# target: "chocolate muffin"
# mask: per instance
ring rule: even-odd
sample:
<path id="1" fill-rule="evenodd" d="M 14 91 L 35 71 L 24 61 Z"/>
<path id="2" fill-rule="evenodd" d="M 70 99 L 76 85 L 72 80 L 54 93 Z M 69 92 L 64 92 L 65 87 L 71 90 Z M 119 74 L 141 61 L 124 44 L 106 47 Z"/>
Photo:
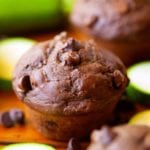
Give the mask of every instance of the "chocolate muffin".
<path id="1" fill-rule="evenodd" d="M 81 29 L 86 31 L 93 35 L 100 45 L 109 49 L 115 52 L 125 63 L 129 63 L 136 58 L 137 59 L 142 57 L 145 58 L 150 59 L 150 17 L 148 14 L 150 13 L 150 1 L 148 0 L 108 0 L 110 1 L 102 0 L 78 0 L 76 4 L 72 13 L 71 20 L 73 24 Z"/>
<path id="2" fill-rule="evenodd" d="M 150 148 L 150 128 L 146 126 L 130 125 L 122 125 L 124 126 L 119 126 L 111 128 L 107 127 L 104 127 L 100 130 L 96 130 L 92 133 L 91 140 L 92 140 L 91 143 L 87 149 L 88 150 L 149 150 Z"/>
<path id="3" fill-rule="evenodd" d="M 125 68 L 120 59 L 109 52 L 97 48 L 93 41 L 85 42 L 81 42 L 71 37 L 67 37 L 66 33 L 64 32 L 55 37 L 51 40 L 37 44 L 24 55 L 17 64 L 13 77 L 13 84 L 14 90 L 19 98 L 29 107 L 30 119 L 36 128 L 44 135 L 49 138 L 60 140 L 67 140 L 72 137 L 82 138 L 88 135 L 93 129 L 98 127 L 108 120 L 119 98 L 127 85 L 128 81 L 125 70 Z"/>

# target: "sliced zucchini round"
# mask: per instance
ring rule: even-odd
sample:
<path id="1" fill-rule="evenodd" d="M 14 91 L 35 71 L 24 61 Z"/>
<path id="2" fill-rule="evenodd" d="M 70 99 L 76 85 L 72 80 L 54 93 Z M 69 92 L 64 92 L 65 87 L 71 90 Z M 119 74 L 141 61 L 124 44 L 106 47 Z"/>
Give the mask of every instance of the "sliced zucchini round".
<path id="1" fill-rule="evenodd" d="M 5 89 L 7 89 L 11 87 L 11 84 L 10 84 L 12 77 L 12 73 L 15 66 L 17 62 L 23 54 L 33 46 L 36 42 L 33 40 L 26 38 L 19 37 L 17 38 L 11 38 L 5 39 L 0 41 L 0 88 Z"/>
<path id="2" fill-rule="evenodd" d="M 62 8 L 63 12 L 69 15 L 71 12 L 73 7 L 76 0 L 62 0 Z"/>
<path id="3" fill-rule="evenodd" d="M 145 125 L 150 126 L 150 110 L 147 110 L 140 112 L 135 115 L 130 119 L 129 124 L 131 124 L 136 125 L 134 124 L 141 125 Z"/>
<path id="4" fill-rule="evenodd" d="M 142 62 L 134 65 L 129 68 L 128 71 L 128 76 L 130 80 L 130 83 L 127 89 L 127 93 L 130 99 L 136 102 L 140 102 L 141 103 L 150 105 L 150 61 L 145 61 L 147 62 Z"/>
<path id="5" fill-rule="evenodd" d="M 55 148 L 54 147 L 43 144 L 33 143 L 21 143 L 19 144 L 11 144 L 2 148 L 1 150 L 55 150 Z"/>

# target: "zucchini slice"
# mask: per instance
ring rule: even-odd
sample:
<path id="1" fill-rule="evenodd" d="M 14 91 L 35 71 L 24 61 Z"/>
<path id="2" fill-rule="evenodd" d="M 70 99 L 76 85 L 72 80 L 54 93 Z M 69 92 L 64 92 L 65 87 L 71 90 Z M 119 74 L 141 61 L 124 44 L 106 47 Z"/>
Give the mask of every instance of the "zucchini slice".
<path id="1" fill-rule="evenodd" d="M 5 89 L 7 89 L 11 87 L 11 84 L 10 84 L 12 77 L 12 73 L 15 66 L 17 62 L 23 54 L 33 46 L 36 42 L 33 40 L 26 38 L 19 37 L 17 38 L 11 38 L 5 39 L 0 41 L 0 88 Z"/>
<path id="2" fill-rule="evenodd" d="M 130 99 L 136 102 L 140 102 L 141 103 L 150 105 L 150 61 L 145 61 L 147 62 L 142 62 L 134 65 L 129 68 L 128 71 L 128 76 L 130 80 L 130 83 L 127 89 L 127 93 Z"/>
<path id="3" fill-rule="evenodd" d="M 54 147 L 43 144 L 33 143 L 21 143 L 19 144 L 11 144 L 2 148 L 1 150 L 55 150 L 55 148 Z"/>
<path id="4" fill-rule="evenodd" d="M 145 125 L 150 126 L 150 110 L 146 110 L 141 112 L 140 112 L 136 114 L 130 119 L 129 124 L 134 125 Z"/>

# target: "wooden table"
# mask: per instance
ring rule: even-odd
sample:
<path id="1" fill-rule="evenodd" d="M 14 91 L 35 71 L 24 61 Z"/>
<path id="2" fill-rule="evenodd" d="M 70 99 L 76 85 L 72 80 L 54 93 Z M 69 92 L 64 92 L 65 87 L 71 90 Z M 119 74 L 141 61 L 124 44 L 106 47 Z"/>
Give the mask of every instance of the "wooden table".
<path id="1" fill-rule="evenodd" d="M 50 140 L 49 140 L 44 137 L 33 128 L 32 127 L 28 121 L 27 121 L 25 125 L 23 126 L 18 126 L 20 125 L 11 128 L 7 128 L 0 126 L 0 144 L 18 143 L 19 142 L 37 142 L 49 144 L 54 145 L 58 150 L 63 149 L 65 149 L 66 145 L 66 143 L 58 142 Z M 20 108 L 26 112 L 26 110 L 24 104 L 19 101 L 13 92 L 0 92 L 0 111 L 6 111 L 12 108 Z"/>

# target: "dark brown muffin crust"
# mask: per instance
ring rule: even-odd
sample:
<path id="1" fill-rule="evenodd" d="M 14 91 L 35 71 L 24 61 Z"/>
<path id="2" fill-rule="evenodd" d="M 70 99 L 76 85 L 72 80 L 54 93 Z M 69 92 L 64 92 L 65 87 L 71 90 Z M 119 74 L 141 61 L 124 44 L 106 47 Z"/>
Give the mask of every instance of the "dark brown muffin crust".
<path id="1" fill-rule="evenodd" d="M 96 36 L 102 39 L 107 40 L 129 40 L 134 41 L 138 40 L 147 41 L 150 37 L 150 14 L 150 1 L 148 0 L 108 0 L 110 1 L 104 0 L 78 0 L 74 8 L 74 10 L 72 14 L 71 19 L 74 24 L 79 27 L 82 27 L 89 31 Z"/>
<path id="2" fill-rule="evenodd" d="M 125 88 L 128 82 L 125 71 L 125 68 L 121 61 L 115 56 L 109 52 L 98 49 L 93 41 L 87 42 L 80 42 L 72 38 L 67 38 L 65 31 L 52 40 L 38 44 L 36 45 L 23 56 L 18 63 L 14 72 L 13 82 L 13 86 L 15 91 L 19 98 L 23 100 L 27 105 L 34 109 L 44 113 L 59 114 L 67 115 L 76 114 L 83 114 L 91 112 L 96 112 L 103 109 L 108 103 L 112 103 L 111 100 L 117 99 L 121 94 Z"/>
<path id="3" fill-rule="evenodd" d="M 115 128 L 104 127 L 100 130 L 98 131 L 95 130 L 92 134 L 91 139 L 92 141 L 90 145 L 87 149 L 90 150 L 149 150 L 150 148 L 150 128 L 146 126 L 130 125 L 122 125 L 124 126 L 113 127 Z"/>

